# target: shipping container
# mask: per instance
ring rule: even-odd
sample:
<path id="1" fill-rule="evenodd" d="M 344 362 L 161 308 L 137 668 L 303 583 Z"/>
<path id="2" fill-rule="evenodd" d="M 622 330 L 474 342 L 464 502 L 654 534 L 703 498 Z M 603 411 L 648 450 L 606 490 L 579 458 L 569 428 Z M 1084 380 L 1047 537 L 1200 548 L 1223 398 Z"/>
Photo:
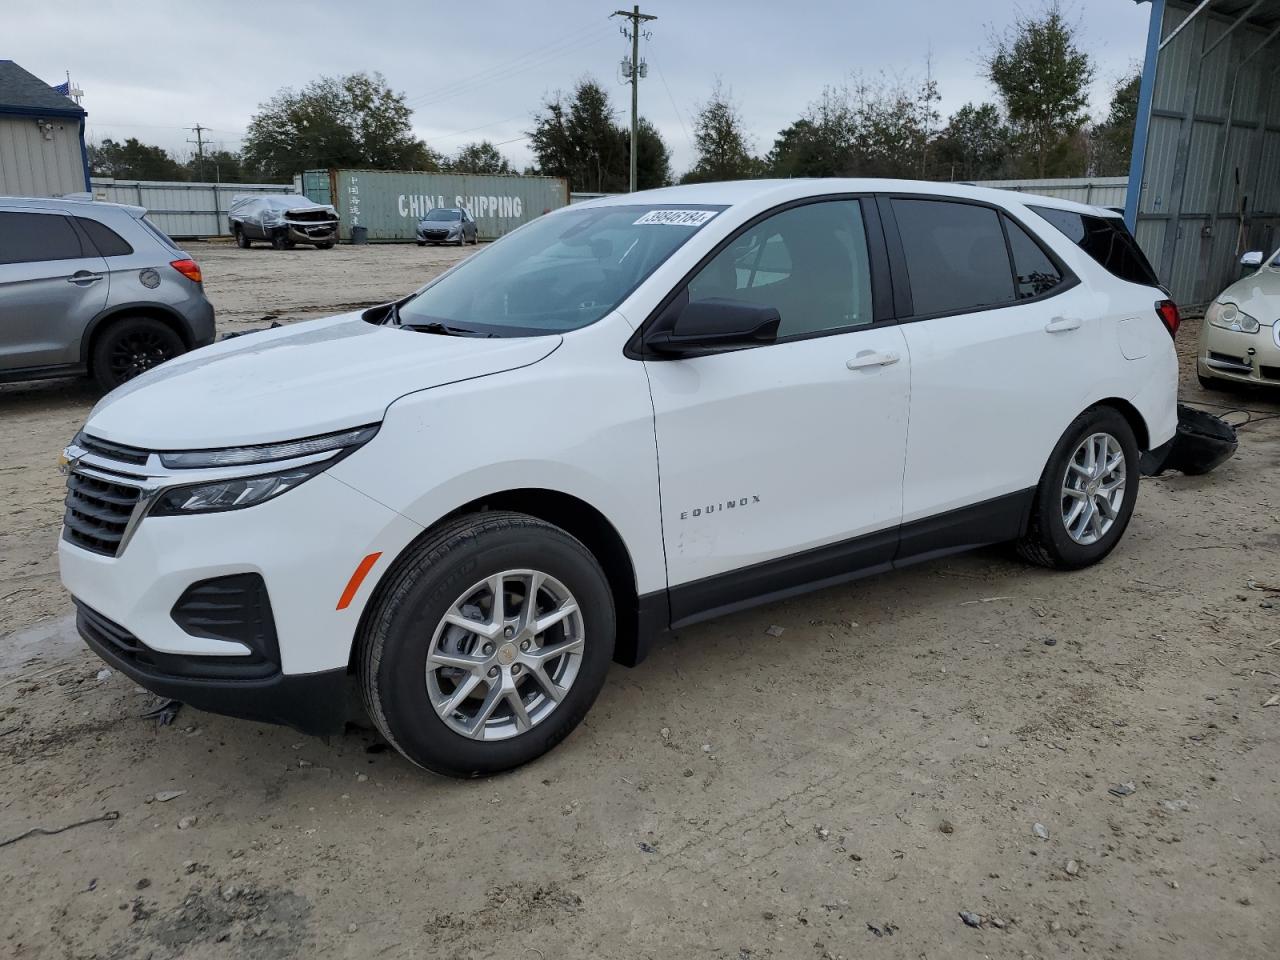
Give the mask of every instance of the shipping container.
<path id="1" fill-rule="evenodd" d="M 521 176 L 506 176 L 344 169 L 324 171 L 309 170 L 302 174 L 302 189 L 311 200 L 333 204 L 340 214 L 340 240 L 350 240 L 352 227 L 366 227 L 369 242 L 413 241 L 418 220 L 434 207 L 464 207 L 476 219 L 480 239 L 493 240 L 544 213 L 569 204 L 568 182 L 561 178 Z"/>

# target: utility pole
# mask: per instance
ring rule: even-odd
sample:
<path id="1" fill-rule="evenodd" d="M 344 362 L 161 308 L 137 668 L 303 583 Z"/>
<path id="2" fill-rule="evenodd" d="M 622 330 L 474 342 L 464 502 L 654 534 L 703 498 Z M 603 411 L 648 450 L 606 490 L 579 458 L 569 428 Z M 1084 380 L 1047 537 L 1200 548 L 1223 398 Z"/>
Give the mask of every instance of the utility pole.
<path id="1" fill-rule="evenodd" d="M 196 134 L 196 141 L 189 140 L 186 142 L 196 144 L 199 176 L 200 181 L 204 181 L 204 155 L 203 150 L 204 144 L 203 137 L 203 133 L 210 129 L 198 124 L 189 129 Z"/>
<path id="2" fill-rule="evenodd" d="M 639 5 L 635 5 L 631 11 L 617 10 L 610 16 L 621 16 L 630 22 L 630 27 L 622 26 L 622 34 L 632 42 L 632 54 L 629 60 L 623 60 L 624 75 L 628 77 L 632 86 L 631 105 L 631 128 L 629 188 L 631 192 L 637 191 L 638 115 L 638 80 L 647 74 L 647 65 L 639 60 L 639 43 L 642 23 L 655 20 L 657 16 L 641 13 Z"/>

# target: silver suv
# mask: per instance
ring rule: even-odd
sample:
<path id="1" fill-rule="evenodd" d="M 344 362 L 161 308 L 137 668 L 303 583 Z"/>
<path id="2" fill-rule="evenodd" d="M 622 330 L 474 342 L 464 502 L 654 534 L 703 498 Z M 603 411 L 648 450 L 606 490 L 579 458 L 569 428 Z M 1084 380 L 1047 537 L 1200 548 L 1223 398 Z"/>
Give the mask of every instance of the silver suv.
<path id="1" fill-rule="evenodd" d="M 161 362 L 214 341 L 214 310 L 203 291 L 201 272 L 195 261 L 146 218 L 144 208 L 87 200 L 0 197 L 0 382 L 88 374 L 109 390 Z"/>

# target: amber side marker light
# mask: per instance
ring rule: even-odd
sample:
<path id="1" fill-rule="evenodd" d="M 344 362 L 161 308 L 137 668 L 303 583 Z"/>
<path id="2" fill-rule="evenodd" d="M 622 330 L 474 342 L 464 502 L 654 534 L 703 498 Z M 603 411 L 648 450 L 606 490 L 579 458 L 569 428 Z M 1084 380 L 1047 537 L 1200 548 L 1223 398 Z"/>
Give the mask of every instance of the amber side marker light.
<path id="1" fill-rule="evenodd" d="M 375 552 L 364 557 L 351 576 L 338 602 L 336 609 L 340 611 L 346 609 L 354 598 L 365 578 L 381 556 L 381 552 Z"/>

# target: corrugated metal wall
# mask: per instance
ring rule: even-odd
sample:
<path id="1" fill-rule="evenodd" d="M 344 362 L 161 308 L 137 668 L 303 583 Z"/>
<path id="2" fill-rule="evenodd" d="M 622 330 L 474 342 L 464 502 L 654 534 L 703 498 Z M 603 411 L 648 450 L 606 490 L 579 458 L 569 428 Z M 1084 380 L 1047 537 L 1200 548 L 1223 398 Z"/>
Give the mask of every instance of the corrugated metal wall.
<path id="1" fill-rule="evenodd" d="M 234 197 L 245 194 L 290 194 L 295 192 L 291 185 L 142 181 L 134 181 L 94 178 L 91 182 L 95 199 L 144 207 L 148 210 L 150 219 L 169 236 L 179 238 L 230 236 L 226 213 Z"/>
<path id="2" fill-rule="evenodd" d="M 1160 51 L 1157 59 L 1151 114 L 1137 213 L 1136 236 L 1161 277 L 1181 305 L 1204 304 L 1238 276 L 1237 257 L 1247 249 L 1274 250 L 1280 241 L 1280 42 L 1267 30 L 1246 23 L 1231 31 L 1235 18 L 1203 10 Z M 1168 0 L 1160 36 L 1166 37 L 1191 14 L 1198 4 Z"/>
<path id="3" fill-rule="evenodd" d="M 0 195 L 19 196 L 58 196 L 85 191 L 85 167 L 78 119 L 65 117 L 41 118 L 0 114 Z M 45 124 L 43 129 L 37 118 Z"/>
<path id="4" fill-rule="evenodd" d="M 418 219 L 434 206 L 466 207 L 477 221 L 480 239 L 496 239 L 547 211 L 569 204 L 568 182 L 558 177 L 493 176 L 364 170 L 339 170 L 329 172 L 334 194 L 332 202 L 340 214 L 340 239 L 349 240 L 352 226 L 365 226 L 371 241 L 413 240 Z M 312 170 L 304 174 L 304 185 L 309 184 Z"/>
<path id="5" fill-rule="evenodd" d="M 974 181 L 973 185 L 998 188 L 1060 198 L 1105 207 L 1123 207 L 1128 183 L 1128 177 L 1096 177 L 1092 178 L 1049 178 L 1043 179 Z"/>

